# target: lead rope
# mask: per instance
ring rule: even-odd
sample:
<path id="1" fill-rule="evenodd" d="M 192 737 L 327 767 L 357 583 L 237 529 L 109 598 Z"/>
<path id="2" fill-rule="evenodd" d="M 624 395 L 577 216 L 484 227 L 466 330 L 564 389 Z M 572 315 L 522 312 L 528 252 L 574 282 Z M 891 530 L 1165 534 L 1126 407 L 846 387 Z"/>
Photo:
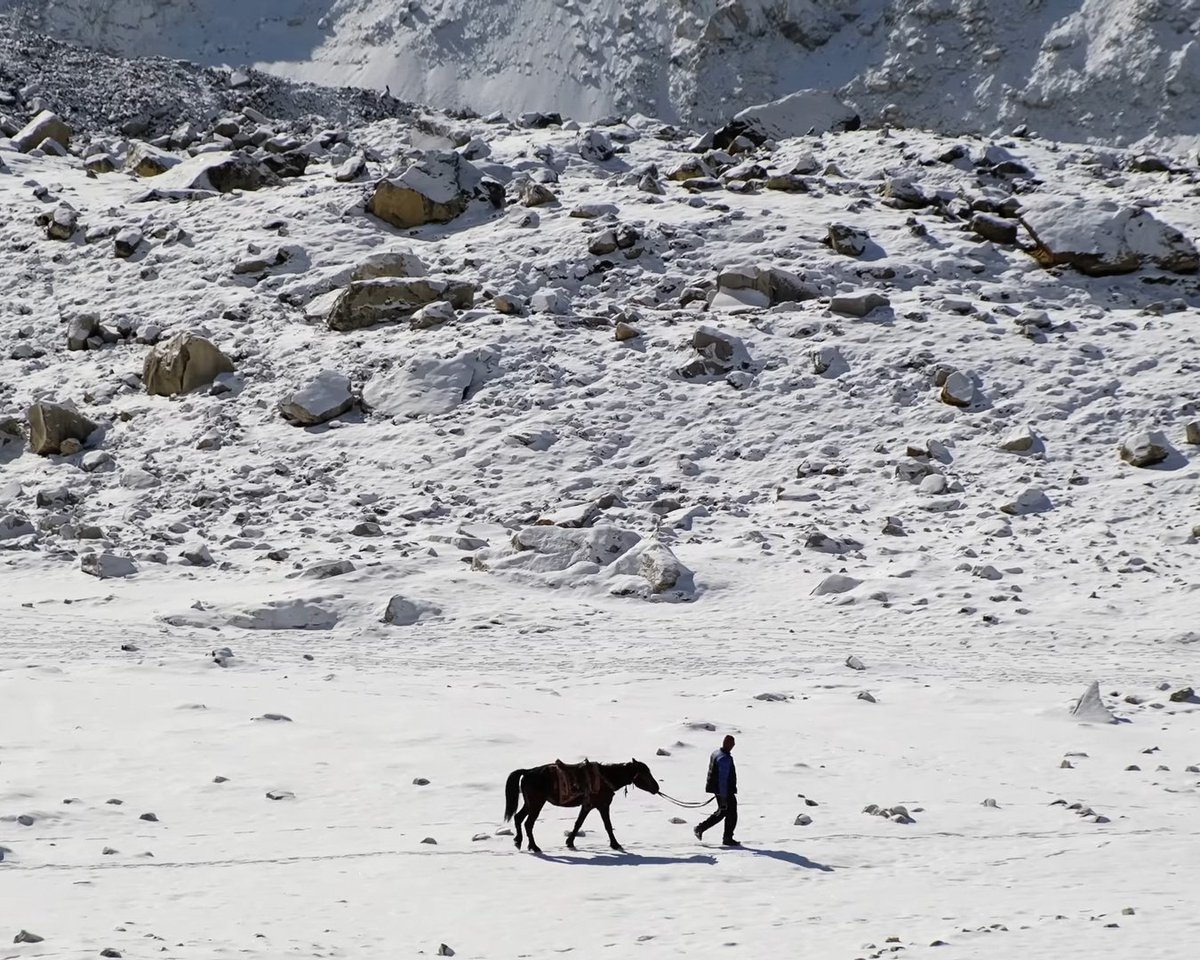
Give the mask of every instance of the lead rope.
<path id="1" fill-rule="evenodd" d="M 715 794 L 707 800 L 700 802 L 687 802 L 681 801 L 671 796 L 660 790 L 657 795 L 682 808 L 695 809 L 705 807 L 716 800 Z"/>

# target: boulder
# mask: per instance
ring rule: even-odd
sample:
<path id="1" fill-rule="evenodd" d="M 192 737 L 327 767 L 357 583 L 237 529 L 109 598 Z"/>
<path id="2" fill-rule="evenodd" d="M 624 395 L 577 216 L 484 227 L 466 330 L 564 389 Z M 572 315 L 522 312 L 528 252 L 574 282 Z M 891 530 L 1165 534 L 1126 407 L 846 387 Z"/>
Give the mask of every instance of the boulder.
<path id="1" fill-rule="evenodd" d="M 428 269 L 422 260 L 409 249 L 395 248 L 369 255 L 356 265 L 351 275 L 351 281 L 357 281 L 387 278 L 424 277 L 428 275 Z"/>
<path id="2" fill-rule="evenodd" d="M 370 213 L 396 227 L 409 228 L 431 223 L 446 223 L 463 214 L 473 200 L 485 200 L 495 208 L 503 207 L 504 193 L 501 185 L 485 175 L 469 161 L 456 152 L 433 154 L 414 164 L 398 176 L 381 180 L 376 185 L 366 207 Z"/>
<path id="3" fill-rule="evenodd" d="M 664 597 L 671 594 L 673 599 L 689 599 L 694 593 L 694 573 L 677 558 L 671 549 L 656 537 L 650 537 L 640 542 L 613 561 L 609 567 L 609 575 L 616 579 L 611 591 L 619 596 Z"/>
<path id="4" fill-rule="evenodd" d="M 44 110 L 39 113 L 13 137 L 13 142 L 17 150 L 23 153 L 27 153 L 39 146 L 47 139 L 53 140 L 63 147 L 69 146 L 73 131 L 60 117 L 51 111 Z"/>
<path id="5" fill-rule="evenodd" d="M 298 426 L 311 426 L 327 422 L 350 410 L 354 403 L 348 377 L 334 371 L 325 370 L 281 401 L 279 410 L 282 416 L 291 423 Z"/>
<path id="6" fill-rule="evenodd" d="M 940 398 L 943 403 L 959 407 L 969 407 L 975 399 L 975 387 L 969 376 L 955 370 L 947 376 L 940 393 Z"/>
<path id="7" fill-rule="evenodd" d="M 1145 431 L 1130 436 L 1123 441 L 1119 449 L 1121 459 L 1135 467 L 1147 467 L 1166 461 L 1173 449 L 1164 434 L 1159 431 Z"/>
<path id="8" fill-rule="evenodd" d="M 1190 421 L 1185 424 L 1185 439 L 1188 444 L 1196 445 L 1200 445 L 1200 420 Z"/>
<path id="9" fill-rule="evenodd" d="M 183 332 L 155 345 L 147 354 L 143 366 L 143 381 L 149 395 L 166 396 L 184 394 L 209 384 L 220 374 L 234 372 L 234 363 L 210 341 L 191 332 Z"/>
<path id="10" fill-rule="evenodd" d="M 68 323 L 67 336 L 67 348 L 71 351 L 83 351 L 88 349 L 90 340 L 95 336 L 99 328 L 99 319 L 95 314 L 87 313 L 73 316 Z"/>
<path id="11" fill-rule="evenodd" d="M 812 591 L 812 595 L 817 596 L 829 595 L 845 593 L 861 585 L 862 581 L 850 576 L 834 573 L 823 578 Z"/>
<path id="12" fill-rule="evenodd" d="M 38 402 L 30 406 L 27 412 L 30 446 L 34 453 L 45 456 L 60 453 L 63 442 L 69 440 L 85 443 L 90 435 L 97 429 L 97 425 L 71 407 L 49 402 Z"/>
<path id="13" fill-rule="evenodd" d="M 454 320 L 456 316 L 456 312 L 452 304 L 444 300 L 439 300 L 421 307 L 413 315 L 410 321 L 411 329 L 429 329 Z"/>
<path id="14" fill-rule="evenodd" d="M 557 203 L 559 198 L 550 188 L 541 183 L 531 180 L 526 180 L 521 184 L 518 193 L 521 203 L 527 207 L 534 207 Z"/>
<path id="15" fill-rule="evenodd" d="M 828 226 L 827 241 L 834 252 L 851 257 L 859 257 L 864 253 L 870 240 L 870 234 L 865 230 L 838 223 L 833 223 Z"/>
<path id="16" fill-rule="evenodd" d="M 357 154 L 347 159 L 337 167 L 333 174 L 335 181 L 342 183 L 354 182 L 364 177 L 367 171 L 366 160 L 362 154 Z"/>
<path id="17" fill-rule="evenodd" d="M 100 579 L 123 578 L 131 576 L 137 573 L 137 566 L 131 559 L 108 553 L 84 554 L 80 560 L 80 568 L 83 573 Z"/>
<path id="18" fill-rule="evenodd" d="M 411 600 L 399 595 L 391 597 L 386 607 L 381 622 L 395 626 L 411 626 L 426 618 L 440 615 L 440 609 L 426 602 Z"/>
<path id="19" fill-rule="evenodd" d="M 476 286 L 464 281 L 419 277 L 384 277 L 376 279 L 353 281 L 335 300 L 327 318 L 329 328 L 340 332 L 359 329 L 383 322 L 409 318 L 423 306 L 441 300 L 447 301 L 456 309 L 467 309 L 473 305 Z"/>
<path id="20" fill-rule="evenodd" d="M 1098 681 L 1093 681 L 1071 710 L 1071 715 L 1080 722 L 1099 723 L 1115 723 L 1115 716 L 1103 701 L 1101 695 Z"/>
<path id="21" fill-rule="evenodd" d="M 1048 497 L 1042 489 L 1037 487 L 1029 487 L 1024 490 L 1013 499 L 999 505 L 998 509 L 1005 514 L 1016 516 L 1042 512 L 1052 508 L 1052 504 Z"/>
<path id="22" fill-rule="evenodd" d="M 575 148 L 582 159 L 595 163 L 601 163 L 611 159 L 615 155 L 612 140 L 608 134 L 595 128 L 579 132 L 575 142 Z"/>
<path id="23" fill-rule="evenodd" d="M 879 189 L 884 204 L 896 209 L 907 210 L 920 209 L 930 205 L 931 201 L 920 186 L 905 178 L 899 177 L 887 178 Z"/>
<path id="24" fill-rule="evenodd" d="M 1003 245 L 1014 245 L 1017 241 L 1019 222 L 1009 219 L 982 212 L 973 215 L 970 225 L 972 232 L 986 240 Z"/>
<path id="25" fill-rule="evenodd" d="M 700 326 L 692 336 L 691 346 L 697 355 L 678 369 L 678 375 L 686 380 L 710 376 L 722 376 L 736 370 L 744 370 L 749 368 L 751 361 L 747 350 L 740 338 L 708 326 Z"/>
<path id="26" fill-rule="evenodd" d="M 867 316 L 877 309 L 891 306 L 889 298 L 874 291 L 858 291 L 851 293 L 837 295 L 831 298 L 830 309 L 834 313 L 861 318 Z"/>
<path id="27" fill-rule="evenodd" d="M 155 179 L 154 188 L 162 190 L 196 190 L 220 193 L 229 193 L 235 190 L 252 191 L 281 183 L 278 176 L 244 153 L 213 152 L 199 155 L 183 161 Z"/>
<path id="28" fill-rule="evenodd" d="M 146 143 L 138 142 L 129 152 L 124 168 L 140 177 L 147 178 L 161 175 L 181 163 L 182 158 Z"/>
<path id="29" fill-rule="evenodd" d="M 410 357 L 401 367 L 375 374 L 363 387 L 363 406 L 376 414 L 389 417 L 400 416 L 411 417 L 440 415 L 451 411 L 499 372 L 499 353 L 491 347 L 478 347 L 450 358 L 431 356 Z"/>
<path id="30" fill-rule="evenodd" d="M 14 539 L 29 536 L 34 536 L 37 532 L 35 526 L 25 516 L 17 514 L 5 514 L 0 516 L 0 541 Z"/>
<path id="31" fill-rule="evenodd" d="M 118 232 L 114 238 L 113 249 L 115 257 L 124 259 L 133 255 L 141 243 L 143 238 L 142 231 L 135 227 L 129 227 Z"/>
<path id="32" fill-rule="evenodd" d="M 1021 426 L 1009 433 L 1000 443 L 1000 449 L 1011 452 L 1030 452 L 1036 444 L 1036 436 L 1028 426 Z"/>
<path id="33" fill-rule="evenodd" d="M 773 101 L 748 107 L 735 115 L 734 120 L 738 127 L 735 132 L 730 124 L 722 133 L 748 137 L 758 145 L 769 139 L 781 140 L 828 132 L 852 131 L 859 128 L 861 120 L 857 112 L 828 90 L 804 89 Z"/>
<path id="34" fill-rule="evenodd" d="M 78 227 L 78 212 L 67 204 L 63 203 L 58 205 L 46 218 L 45 224 L 47 237 L 54 240 L 67 241 L 71 240 Z"/>
<path id="35" fill-rule="evenodd" d="M 815 299 L 818 295 L 817 291 L 790 272 L 773 266 L 752 264 L 727 267 L 718 273 L 716 294 L 713 301 L 713 306 L 721 306 L 723 301 L 732 305 L 741 305 L 765 307 L 787 302 L 795 302 Z"/>
<path id="36" fill-rule="evenodd" d="M 1191 273 L 1200 269 L 1200 254 L 1194 244 L 1178 230 L 1158 220 L 1148 209 L 1138 206 L 1122 206 L 1112 201 L 1075 198 L 1042 197 L 1025 201 L 1022 210 L 1022 221 L 1035 241 L 1031 254 L 1046 267 L 1066 265 L 1088 275 L 1099 276 L 1132 272 L 1146 265 L 1177 273 Z"/>

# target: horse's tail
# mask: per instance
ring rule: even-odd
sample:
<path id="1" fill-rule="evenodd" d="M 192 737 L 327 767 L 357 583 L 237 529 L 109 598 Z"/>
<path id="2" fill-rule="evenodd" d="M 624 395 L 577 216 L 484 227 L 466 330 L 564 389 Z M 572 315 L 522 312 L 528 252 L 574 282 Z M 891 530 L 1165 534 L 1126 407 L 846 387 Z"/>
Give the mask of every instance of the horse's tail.
<path id="1" fill-rule="evenodd" d="M 510 820 L 517 810 L 519 801 L 519 790 L 521 778 L 530 771 L 519 769 L 513 771 L 507 779 L 505 791 L 506 795 L 506 804 L 504 816 L 505 821 Z"/>

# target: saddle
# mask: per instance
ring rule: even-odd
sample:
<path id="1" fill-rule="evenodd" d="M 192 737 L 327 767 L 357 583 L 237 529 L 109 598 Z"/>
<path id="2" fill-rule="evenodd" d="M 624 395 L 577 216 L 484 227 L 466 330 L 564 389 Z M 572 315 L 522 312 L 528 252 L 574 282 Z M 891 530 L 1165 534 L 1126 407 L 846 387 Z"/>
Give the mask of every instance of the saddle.
<path id="1" fill-rule="evenodd" d="M 600 764 L 586 759 L 582 763 L 568 764 L 556 758 L 555 769 L 557 774 L 559 798 L 561 802 L 565 803 L 576 800 L 584 800 L 602 792 L 606 786 L 600 768 Z"/>

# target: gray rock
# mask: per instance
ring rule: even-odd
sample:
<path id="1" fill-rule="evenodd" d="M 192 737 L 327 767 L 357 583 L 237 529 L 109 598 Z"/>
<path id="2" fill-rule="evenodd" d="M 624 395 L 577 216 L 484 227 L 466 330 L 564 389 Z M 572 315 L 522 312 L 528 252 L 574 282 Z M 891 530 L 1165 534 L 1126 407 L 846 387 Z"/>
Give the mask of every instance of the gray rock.
<path id="1" fill-rule="evenodd" d="M 691 345 L 697 356 L 678 369 L 679 376 L 685 379 L 724 375 L 734 370 L 745 369 L 750 366 L 750 357 L 741 339 L 708 326 L 700 326 L 693 335 Z"/>
<path id="2" fill-rule="evenodd" d="M 870 239 L 869 231 L 834 222 L 828 226 L 827 242 L 836 253 L 851 257 L 860 257 L 865 251 Z"/>
<path id="3" fill-rule="evenodd" d="M 1001 245 L 1014 245 L 1017 241 L 1019 223 L 1017 221 L 981 212 L 974 215 L 970 223 L 971 231 L 985 239 Z"/>
<path id="4" fill-rule="evenodd" d="M 122 578 L 132 576 L 137 573 L 137 566 L 131 559 L 108 553 L 83 554 L 80 559 L 80 570 L 84 573 L 101 579 Z"/>
<path id="5" fill-rule="evenodd" d="M 316 563 L 305 569 L 301 575 L 304 579 L 325 579 L 350 573 L 356 569 L 353 563 L 349 560 L 337 560 Z"/>
<path id="6" fill-rule="evenodd" d="M 862 671 L 866 669 L 865 665 L 856 655 L 850 655 L 845 662 L 845 666 L 853 670 Z"/>
<path id="7" fill-rule="evenodd" d="M 424 306 L 417 310 L 413 315 L 410 321 L 410 326 L 414 329 L 428 329 L 454 320 L 456 316 L 455 309 L 451 303 L 445 300 L 438 300 Z"/>
<path id="8" fill-rule="evenodd" d="M 1145 431 L 1130 436 L 1123 441 L 1119 449 L 1121 459 L 1135 467 L 1148 467 L 1165 461 L 1172 452 L 1172 447 L 1164 434 L 1159 431 Z"/>
<path id="9" fill-rule="evenodd" d="M 1098 681 L 1094 681 L 1079 699 L 1071 711 L 1071 715 L 1076 719 L 1082 722 L 1099 723 L 1115 723 L 1115 718 L 1111 711 L 1105 704 L 1101 696 Z"/>
<path id="10" fill-rule="evenodd" d="M 1000 442 L 1000 449 L 1011 452 L 1027 452 L 1033 449 L 1037 438 L 1028 426 L 1022 426 L 1015 429 Z"/>
<path id="11" fill-rule="evenodd" d="M 1195 445 L 1200 445 L 1200 420 L 1189 421 L 1185 425 L 1185 438 L 1187 443 Z"/>
<path id="12" fill-rule="evenodd" d="M 267 799 L 275 801 L 295 799 L 295 793 L 288 790 L 277 790 L 268 790 L 265 795 Z"/>
<path id="13" fill-rule="evenodd" d="M 182 550 L 180 555 L 190 566 L 205 567 L 213 565 L 214 560 L 207 545 L 202 544 Z"/>
<path id="14" fill-rule="evenodd" d="M 830 310 L 835 313 L 861 318 L 870 315 L 874 310 L 890 306 L 890 301 L 887 297 L 872 291 L 861 291 L 834 296 L 830 303 Z"/>
<path id="15" fill-rule="evenodd" d="M 793 825 L 800 826 L 812 825 L 813 820 L 811 816 L 802 812 L 796 818 Z"/>
<path id="16" fill-rule="evenodd" d="M 13 943 L 29 943 L 31 944 L 43 942 L 45 938 L 23 929 L 13 939 Z"/>
<path id="17" fill-rule="evenodd" d="M 311 426 L 327 422 L 345 413 L 353 407 L 354 401 L 349 379 L 341 373 L 325 370 L 281 401 L 279 409 L 282 416 L 291 423 L 298 426 Z"/>
<path id="18" fill-rule="evenodd" d="M 48 238 L 63 241 L 68 241 L 73 237 L 78 227 L 78 212 L 66 204 L 61 204 L 46 218 L 46 233 Z"/>
<path id="19" fill-rule="evenodd" d="M 974 402 L 976 394 L 974 384 L 968 376 L 958 371 L 950 373 L 942 387 L 940 397 L 943 403 L 959 407 L 968 407 Z"/>
<path id="20" fill-rule="evenodd" d="M 364 328 L 378 323 L 410 318 L 421 307 L 436 301 L 446 300 L 456 309 L 466 309 L 473 306 L 476 289 L 474 284 L 462 281 L 419 277 L 400 278 L 387 277 L 370 280 L 353 281 L 335 300 L 327 318 L 327 323 L 331 330 L 346 331 Z"/>
<path id="21" fill-rule="evenodd" d="M 428 269 L 422 259 L 410 250 L 402 248 L 394 248 L 389 250 L 377 252 L 369 255 L 358 263 L 351 274 L 351 281 L 357 281 L 388 278 L 425 277 L 428 273 Z"/>
<path id="22" fill-rule="evenodd" d="M 68 147 L 73 134 L 72 128 L 56 114 L 46 109 L 40 112 L 13 137 L 13 143 L 17 150 L 23 153 L 28 153 L 48 139 L 53 140 L 63 147 Z"/>

